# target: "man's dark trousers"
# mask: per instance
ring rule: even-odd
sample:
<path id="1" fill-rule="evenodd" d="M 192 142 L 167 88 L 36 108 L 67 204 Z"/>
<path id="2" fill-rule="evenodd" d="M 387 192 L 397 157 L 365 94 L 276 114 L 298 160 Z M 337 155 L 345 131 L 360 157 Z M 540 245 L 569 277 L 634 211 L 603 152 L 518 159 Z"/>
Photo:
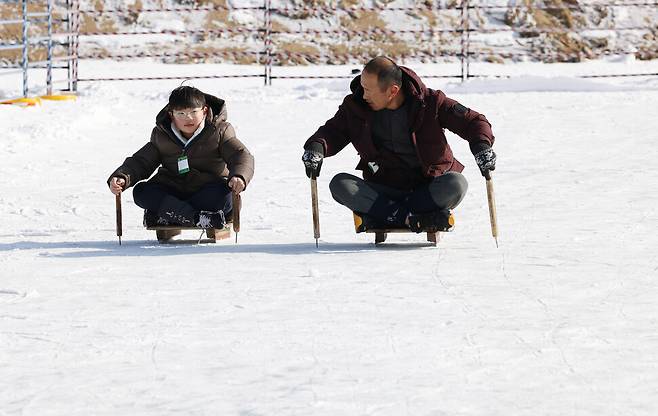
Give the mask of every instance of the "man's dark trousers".
<path id="1" fill-rule="evenodd" d="M 457 172 L 448 172 L 411 191 L 405 191 L 379 184 L 369 182 L 348 173 L 340 173 L 333 177 L 329 186 L 334 199 L 351 210 L 358 213 L 368 215 L 375 219 L 382 221 L 391 221 L 392 216 L 396 217 L 395 221 L 402 222 L 408 213 L 416 214 L 455 208 L 463 199 L 468 188 L 468 184 L 464 176 Z"/>

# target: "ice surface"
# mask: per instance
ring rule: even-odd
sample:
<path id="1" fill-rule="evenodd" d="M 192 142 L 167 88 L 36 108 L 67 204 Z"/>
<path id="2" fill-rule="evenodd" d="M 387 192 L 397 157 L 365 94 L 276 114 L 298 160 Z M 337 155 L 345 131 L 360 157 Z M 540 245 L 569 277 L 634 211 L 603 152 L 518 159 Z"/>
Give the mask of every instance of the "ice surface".
<path id="1" fill-rule="evenodd" d="M 148 140 L 155 116 L 178 81 L 82 84 L 77 102 L 46 102 L 35 108 L 0 107 L 2 131 L 0 209 L 3 227 L 0 233 L 0 415 L 568 415 L 656 415 L 658 383 L 658 256 L 657 88 L 654 80 L 576 80 L 560 73 L 550 82 L 545 78 L 475 81 L 463 86 L 433 79 L 427 83 L 486 115 L 493 125 L 499 162 L 494 175 L 500 233 L 498 250 L 490 234 L 485 186 L 464 141 L 451 134 L 449 140 L 471 184 L 468 195 L 456 211 L 457 230 L 443 237 L 437 249 L 423 245 L 421 236 L 395 234 L 384 247 L 374 247 L 372 235 L 354 234 L 351 214 L 332 200 L 327 185 L 334 173 L 353 170 L 357 160 L 352 147 L 325 162 L 319 184 L 321 237 L 318 249 L 313 240 L 309 184 L 300 161 L 302 142 L 335 111 L 347 91 L 347 81 L 276 81 L 272 87 L 261 87 L 262 80 L 204 80 L 191 83 L 228 101 L 229 120 L 256 157 L 256 176 L 244 195 L 239 245 L 230 240 L 213 245 L 158 246 L 154 233 L 141 228 L 141 213 L 128 191 L 123 197 L 123 245 L 119 247 L 114 228 L 114 199 L 104 182 L 113 169 Z M 81 76 L 124 71 L 174 73 L 176 65 L 81 62 Z M 12 91 L 21 85 L 0 76 L 0 91 Z M 213 71 L 214 66 L 179 67 L 179 71 Z M 260 71 L 253 68 L 223 66 L 223 71 Z M 346 68 L 321 67 L 316 72 L 350 71 Z"/>

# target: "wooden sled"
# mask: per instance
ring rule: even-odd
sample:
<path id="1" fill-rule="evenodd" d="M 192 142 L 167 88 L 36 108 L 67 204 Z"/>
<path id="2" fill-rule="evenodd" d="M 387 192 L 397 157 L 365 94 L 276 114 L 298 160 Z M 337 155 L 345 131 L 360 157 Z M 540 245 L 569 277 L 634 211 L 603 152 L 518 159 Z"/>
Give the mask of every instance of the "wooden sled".
<path id="1" fill-rule="evenodd" d="M 385 242 L 389 233 L 415 233 L 407 228 L 377 228 L 362 230 L 360 228 L 363 222 L 360 216 L 353 212 L 356 233 L 362 232 L 375 234 L 375 245 L 379 245 Z M 437 246 L 440 239 L 440 231 L 426 231 L 426 237 L 428 242 L 433 246 Z"/>
<path id="2" fill-rule="evenodd" d="M 224 228 L 220 229 L 203 229 L 195 227 L 184 227 L 168 225 L 169 226 L 153 226 L 147 227 L 147 230 L 155 230 L 157 239 L 160 244 L 186 244 L 209 243 L 216 243 L 216 241 L 230 238 L 231 234 L 231 222 L 228 222 Z M 177 239 L 173 240 L 173 237 L 180 235 L 184 231 L 193 231 L 200 234 L 201 238 L 191 239 Z M 202 237 L 205 232 L 206 239 Z"/>
<path id="3" fill-rule="evenodd" d="M 375 244 L 378 245 L 385 242 L 387 238 L 389 233 L 412 233 L 412 231 L 403 227 L 398 229 L 372 229 L 364 231 L 367 233 L 375 233 Z M 440 239 L 440 232 L 426 232 L 427 241 L 432 245 L 437 246 Z"/>
<path id="4" fill-rule="evenodd" d="M 186 244 L 215 243 L 219 240 L 229 239 L 231 235 L 231 225 L 236 235 L 236 244 L 237 242 L 237 235 L 240 230 L 240 219 L 241 199 L 240 195 L 233 194 L 233 208 L 231 216 L 224 227 L 220 229 L 211 228 L 206 230 L 196 227 L 184 227 L 173 225 L 149 226 L 145 228 L 148 230 L 155 230 L 157 239 L 160 244 Z M 201 236 L 194 239 L 173 239 L 174 236 L 180 235 L 184 231 L 194 231 Z M 202 238 L 204 233 L 207 238 Z"/>
<path id="5" fill-rule="evenodd" d="M 185 227 L 169 225 L 166 226 L 162 225 L 146 226 L 146 230 L 155 230 L 158 242 L 162 244 L 183 244 L 214 243 L 218 240 L 227 239 L 231 236 L 231 224 L 235 233 L 237 244 L 237 236 L 240 230 L 240 219 L 241 199 L 240 195 L 232 194 L 233 201 L 233 208 L 231 218 L 229 218 L 226 225 L 221 229 L 204 229 L 196 227 Z M 122 217 L 121 192 L 115 196 L 116 210 L 116 233 L 118 237 L 121 246 L 122 228 Z M 172 240 L 172 238 L 180 234 L 184 230 L 193 230 L 201 233 L 199 237 L 195 239 L 181 240 Z M 204 232 L 206 236 L 205 240 L 203 237 Z"/>

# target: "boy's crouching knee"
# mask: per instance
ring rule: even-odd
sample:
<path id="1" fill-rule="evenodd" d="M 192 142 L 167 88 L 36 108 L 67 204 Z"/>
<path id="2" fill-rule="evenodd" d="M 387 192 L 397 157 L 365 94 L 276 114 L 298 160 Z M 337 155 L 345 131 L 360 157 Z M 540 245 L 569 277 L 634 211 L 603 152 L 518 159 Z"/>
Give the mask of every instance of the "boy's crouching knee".
<path id="1" fill-rule="evenodd" d="M 146 201 L 145 195 L 146 187 L 146 183 L 144 182 L 140 182 L 133 187 L 133 199 L 136 205 L 142 207 Z"/>

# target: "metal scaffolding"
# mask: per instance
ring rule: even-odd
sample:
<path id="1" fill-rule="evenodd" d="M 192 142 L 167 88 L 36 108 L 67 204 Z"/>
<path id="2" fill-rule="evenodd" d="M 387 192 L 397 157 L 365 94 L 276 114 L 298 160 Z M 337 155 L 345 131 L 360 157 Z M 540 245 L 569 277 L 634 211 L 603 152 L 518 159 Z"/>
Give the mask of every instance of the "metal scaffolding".
<path id="1" fill-rule="evenodd" d="M 14 18 L 0 20 L 0 26 L 6 29 L 6 33 L 13 33 L 17 36 L 8 36 L 0 43 L 0 57 L 3 63 L 0 67 L 0 77 L 22 73 L 22 98 L 36 97 L 45 95 L 50 96 L 58 92 L 74 93 L 77 89 L 77 51 L 79 32 L 79 5 L 78 0 L 59 1 L 55 0 L 10 0 L 1 2 L 3 5 L 11 7 L 17 12 Z M 1 54 L 19 50 L 21 54 L 19 62 Z M 30 82 L 34 79 L 39 80 L 45 69 L 45 82 Z"/>

